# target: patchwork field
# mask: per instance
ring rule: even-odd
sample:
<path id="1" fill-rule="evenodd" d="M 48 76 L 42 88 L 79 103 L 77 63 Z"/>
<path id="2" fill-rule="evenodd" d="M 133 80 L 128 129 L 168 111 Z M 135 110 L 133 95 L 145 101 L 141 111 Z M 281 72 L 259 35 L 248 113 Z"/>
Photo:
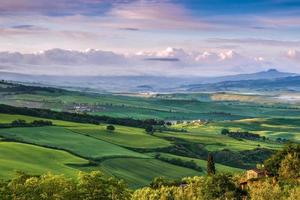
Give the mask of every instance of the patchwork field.
<path id="1" fill-rule="evenodd" d="M 203 169 L 203 170 L 202 174 L 206 174 L 207 162 L 208 161 L 194 158 L 192 158 L 182 156 L 174 155 L 166 153 L 159 153 L 161 157 L 170 159 L 171 158 L 176 159 L 180 159 L 186 161 L 194 161 L 197 165 Z M 245 171 L 239 168 L 230 167 L 225 165 L 220 164 L 216 164 L 216 170 L 220 172 L 230 173 L 234 173 L 236 172 L 238 173 L 241 172 Z M 147 155 L 150 155 L 154 157 L 156 153 L 151 153 Z"/>
<path id="2" fill-rule="evenodd" d="M 146 133 L 144 129 L 136 128 L 121 126 L 115 126 L 116 130 L 112 132 L 106 130 L 106 126 L 104 125 L 100 126 L 92 127 L 80 127 L 70 128 L 72 131 L 96 138 L 115 144 L 126 147 L 135 148 L 144 148 L 148 149 L 161 148 L 166 147 L 171 145 L 171 143 L 170 142 L 157 137 L 152 136 Z"/>
<path id="3" fill-rule="evenodd" d="M 155 94 L 151 95 L 91 94 L 54 89 L 46 90 L 31 88 L 29 92 L 18 91 L 8 92 L 6 87 L 0 87 L 0 103 L 16 106 L 23 106 L 96 115 L 106 115 L 114 117 L 125 117 L 139 119 L 163 119 L 173 124 L 162 130 L 157 130 L 152 133 L 147 133 L 144 128 L 139 128 L 114 124 L 115 131 L 108 131 L 106 122 L 101 121 L 99 125 L 64 121 L 54 117 L 50 119 L 34 117 L 27 115 L 10 114 L 0 113 L 0 124 L 9 124 L 15 120 L 22 119 L 29 123 L 35 120 L 43 120 L 52 121 L 53 126 L 0 128 L 0 177 L 7 179 L 13 177 L 15 171 L 23 171 L 33 174 L 40 174 L 48 172 L 73 176 L 82 171 L 100 170 L 108 175 L 112 175 L 125 180 L 131 187 L 135 188 L 149 184 L 154 177 L 163 176 L 174 179 L 189 176 L 206 174 L 206 160 L 209 153 L 214 155 L 217 171 L 221 172 L 240 173 L 246 169 L 254 167 L 284 145 L 283 139 L 295 142 L 300 142 L 300 107 L 297 103 L 289 104 L 273 100 L 273 96 L 218 93 L 216 94 Z M 234 138 L 220 133 L 225 128 L 231 131 L 255 133 L 267 137 L 264 139 L 256 139 Z M 201 170 L 197 170 L 185 164 L 193 160 Z M 177 159 L 181 161 L 176 163 L 167 160 Z M 158 153 L 162 157 L 155 157 Z"/>
<path id="4" fill-rule="evenodd" d="M 107 142 L 82 135 L 60 127 L 39 127 L 35 128 L 22 128 L 0 129 L 0 136 L 9 139 L 32 144 L 65 150 L 77 155 L 87 158 L 96 159 L 101 159 L 107 157 L 139 157 L 143 158 L 148 157 L 142 154 L 134 152 L 113 144 Z"/>
<path id="5" fill-rule="evenodd" d="M 65 174 L 66 176 L 73 177 L 80 171 L 67 165 L 81 165 L 88 164 L 87 160 L 80 158 L 63 151 L 50 149 L 26 144 L 11 142 L 0 142 L 0 177 L 5 179 L 13 177 L 17 171 L 23 171 L 32 174 L 37 175 L 50 172 L 57 174 Z"/>
<path id="6" fill-rule="evenodd" d="M 134 187 L 138 187 L 141 185 L 146 185 L 150 183 L 155 177 L 159 177 L 164 176 L 173 179 L 177 179 L 188 176 L 192 176 L 201 175 L 201 173 L 194 170 L 174 165 L 153 159 L 135 159 L 131 158 L 129 159 L 119 158 L 114 159 L 110 159 L 105 161 L 101 163 L 101 168 L 106 172 L 110 174 L 123 179 L 127 181 L 130 185 Z"/>

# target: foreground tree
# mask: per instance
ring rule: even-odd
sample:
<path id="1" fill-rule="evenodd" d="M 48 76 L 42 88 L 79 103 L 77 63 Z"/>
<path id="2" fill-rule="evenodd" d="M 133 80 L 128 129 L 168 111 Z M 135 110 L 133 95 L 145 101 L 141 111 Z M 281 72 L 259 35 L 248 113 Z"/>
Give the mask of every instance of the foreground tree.
<path id="1" fill-rule="evenodd" d="M 285 157 L 281 162 L 280 167 L 278 171 L 280 177 L 291 180 L 292 179 L 299 179 L 300 177 L 300 154 L 298 154 L 294 152 L 295 153 L 290 153 L 287 155 Z"/>
<path id="2" fill-rule="evenodd" d="M 212 154 L 210 154 L 208 155 L 207 166 L 207 174 L 210 175 L 214 175 L 216 172 L 215 166 L 214 159 Z"/>
<path id="3" fill-rule="evenodd" d="M 94 171 L 96 172 L 86 173 L 80 173 L 78 183 L 78 187 L 79 199 L 90 200 L 129 200 L 131 195 L 131 193 L 124 182 L 116 179 L 114 178 L 108 178 L 98 171 Z"/>
<path id="4" fill-rule="evenodd" d="M 266 170 L 270 175 L 275 176 L 279 176 L 279 170 L 281 166 L 283 161 L 289 154 L 294 155 L 294 153 L 296 157 L 294 158 L 299 159 L 300 151 L 300 144 L 287 144 L 283 149 L 279 151 L 269 158 L 270 159 L 265 160 L 264 165 Z"/>
<path id="5" fill-rule="evenodd" d="M 266 180 L 268 181 L 261 181 L 253 183 L 250 187 L 249 194 L 251 198 L 251 200 L 283 200 L 283 192 L 279 186 L 278 184 L 274 185 L 270 181 Z"/>
<path id="6" fill-rule="evenodd" d="M 135 191 L 132 196 L 132 200 L 224 200 L 228 199 L 233 200 L 238 200 L 242 199 L 241 192 L 234 182 L 230 175 L 222 174 L 217 174 L 219 175 L 188 178 L 183 179 L 182 182 L 186 184 L 176 185 L 161 185 L 158 187 L 153 188 L 149 187 L 146 187 Z"/>
<path id="7" fill-rule="evenodd" d="M 38 176 L 31 176 L 24 173 L 19 173 L 13 180 L 6 182 L 0 182 L 0 199 L 3 200 L 129 200 L 131 197 L 131 191 L 127 187 L 125 183 L 115 178 L 109 178 L 98 171 L 94 172 L 88 173 L 80 173 L 77 181 L 67 178 L 62 175 L 57 175 L 49 174 Z"/>

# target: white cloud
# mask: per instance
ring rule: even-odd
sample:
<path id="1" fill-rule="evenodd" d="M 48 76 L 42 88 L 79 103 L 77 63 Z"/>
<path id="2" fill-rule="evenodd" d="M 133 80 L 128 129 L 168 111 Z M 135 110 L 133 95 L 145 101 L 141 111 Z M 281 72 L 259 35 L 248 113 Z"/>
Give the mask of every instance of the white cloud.
<path id="1" fill-rule="evenodd" d="M 122 54 L 109 51 L 90 49 L 84 51 L 80 51 L 59 49 L 52 49 L 35 53 L 4 52 L 0 52 L 0 67 L 2 71 L 6 71 L 33 74 L 53 74 L 76 75 L 107 75 L 111 76 L 130 75 L 142 75 L 187 76 L 210 76 L 254 72 L 264 70 L 271 68 L 277 68 L 285 71 L 287 57 L 289 60 L 289 71 L 298 72 L 297 63 L 293 60 L 300 60 L 300 53 L 295 50 L 288 51 L 286 55 L 272 60 L 261 55 L 253 56 L 249 56 L 243 55 L 238 52 L 231 50 L 224 50 L 186 51 L 185 49 L 169 47 L 160 51 L 143 51 L 132 54 Z"/>
<path id="2" fill-rule="evenodd" d="M 290 49 L 286 54 L 289 59 L 295 60 L 299 60 L 300 62 L 300 52 L 294 49 Z"/>

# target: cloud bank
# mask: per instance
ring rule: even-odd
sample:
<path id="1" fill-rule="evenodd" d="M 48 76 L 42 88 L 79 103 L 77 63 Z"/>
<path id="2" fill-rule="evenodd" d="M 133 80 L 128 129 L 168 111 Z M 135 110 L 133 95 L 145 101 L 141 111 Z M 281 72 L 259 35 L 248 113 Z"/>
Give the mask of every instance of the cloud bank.
<path id="1" fill-rule="evenodd" d="M 269 59 L 259 55 L 255 56 L 246 56 L 233 50 L 203 51 L 189 51 L 179 48 L 173 48 L 169 47 L 160 51 L 142 51 L 134 53 L 123 54 L 109 51 L 90 49 L 83 51 L 79 51 L 60 49 L 54 49 L 33 53 L 7 52 L 0 52 L 1 71 L 31 74 L 66 75 L 83 75 L 92 76 L 96 75 L 109 76 L 134 75 L 171 76 L 212 76 L 228 74 L 247 73 L 274 68 L 284 71 L 300 72 L 299 64 L 300 58 L 300 53 L 296 50 L 290 50 L 282 55 L 277 55 L 277 59 Z"/>

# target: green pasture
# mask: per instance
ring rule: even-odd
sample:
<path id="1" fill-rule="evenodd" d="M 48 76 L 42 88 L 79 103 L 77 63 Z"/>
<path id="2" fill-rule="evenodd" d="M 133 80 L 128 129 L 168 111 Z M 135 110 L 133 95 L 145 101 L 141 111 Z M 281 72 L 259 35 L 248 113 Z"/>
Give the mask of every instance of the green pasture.
<path id="1" fill-rule="evenodd" d="M 89 163 L 87 160 L 80 158 L 63 151 L 50 149 L 26 144 L 11 142 L 0 142 L 0 177 L 6 179 L 13 177 L 17 171 L 21 171 L 26 172 L 30 174 L 37 175 L 47 173 L 49 172 L 57 174 L 65 174 L 66 176 L 75 177 L 79 171 L 76 169 L 69 166 L 70 165 L 80 165 Z"/>
<path id="2" fill-rule="evenodd" d="M 200 159 L 192 158 L 181 156 L 174 155 L 172 154 L 159 152 L 160 156 L 164 158 L 173 159 L 180 159 L 184 161 L 193 161 L 204 170 L 203 173 L 204 174 L 206 174 L 207 165 L 207 161 L 205 160 Z M 224 165 L 216 163 L 215 167 L 218 172 L 234 173 L 237 172 L 242 172 L 245 170 L 238 168 L 236 168 Z M 151 153 L 147 154 L 150 155 L 154 157 L 156 153 Z"/>
<path id="3" fill-rule="evenodd" d="M 196 125 L 190 124 L 188 125 L 176 126 L 177 128 L 181 127 L 186 129 L 189 132 L 175 132 L 155 133 L 156 136 L 164 138 L 173 138 L 171 137 L 182 139 L 188 142 L 196 143 L 204 145 L 205 149 L 209 151 L 219 151 L 224 149 L 228 149 L 234 151 L 238 151 L 249 150 L 254 149 L 258 147 L 273 149 L 278 149 L 283 145 L 270 141 L 257 141 L 242 139 L 237 139 L 227 136 L 221 134 L 221 130 L 225 127 L 212 123 L 202 125 Z M 230 122 L 227 123 L 230 124 Z"/>
<path id="4" fill-rule="evenodd" d="M 97 159 L 108 157 L 146 157 L 145 155 L 137 153 L 113 144 L 76 133 L 61 127 L 38 127 L 34 128 L 18 128 L 0 129 L 0 136 L 4 138 L 11 139 L 21 142 L 23 142 L 54 148 L 65 150 L 81 156 L 86 158 Z"/>
<path id="5" fill-rule="evenodd" d="M 170 142 L 160 138 L 152 136 L 146 133 L 144 129 L 128 127 L 124 126 L 116 126 L 115 124 L 115 131 L 110 131 L 106 130 L 106 125 L 100 125 L 100 126 L 78 127 L 70 128 L 72 131 L 86 135 L 106 141 L 117 145 L 134 148 L 145 148 L 150 149 L 166 147 L 171 145 L 171 143 Z"/>
<path id="6" fill-rule="evenodd" d="M 115 176 L 124 180 L 129 183 L 129 185 L 136 188 L 142 186 L 147 185 L 156 177 L 164 176 L 173 179 L 179 179 L 183 177 L 200 175 L 201 173 L 194 170 L 174 165 L 157 160 L 153 159 L 147 159 L 125 158 L 116 158 L 114 159 L 108 159 L 101 163 L 101 168 L 107 173 Z"/>

